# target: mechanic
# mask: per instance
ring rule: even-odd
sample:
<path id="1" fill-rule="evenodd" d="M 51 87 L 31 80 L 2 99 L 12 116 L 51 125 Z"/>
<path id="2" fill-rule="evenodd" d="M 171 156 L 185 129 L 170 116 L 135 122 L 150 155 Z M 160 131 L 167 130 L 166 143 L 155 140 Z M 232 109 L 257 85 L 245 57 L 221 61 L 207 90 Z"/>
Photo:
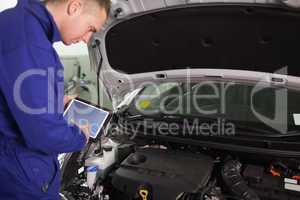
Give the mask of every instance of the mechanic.
<path id="1" fill-rule="evenodd" d="M 110 8 L 110 0 L 49 0 L 42 2 L 38 0 L 19 0 L 14 8 L 7 9 L 0 13 L 0 137 L 0 200 L 35 200 L 39 199 L 56 200 L 60 199 L 59 195 L 60 185 L 60 171 L 57 156 L 61 153 L 80 151 L 87 143 L 89 136 L 88 126 L 69 126 L 63 117 L 63 101 L 64 97 L 63 68 L 55 51 L 52 46 L 53 42 L 60 41 L 67 45 L 82 41 L 87 43 L 94 32 L 99 31 L 105 22 Z"/>

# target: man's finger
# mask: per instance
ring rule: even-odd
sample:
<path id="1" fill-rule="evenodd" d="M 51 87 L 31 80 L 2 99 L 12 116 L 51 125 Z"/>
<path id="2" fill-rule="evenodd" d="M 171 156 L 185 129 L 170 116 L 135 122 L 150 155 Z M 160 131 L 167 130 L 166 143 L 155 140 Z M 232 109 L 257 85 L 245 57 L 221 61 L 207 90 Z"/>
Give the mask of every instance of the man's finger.
<path id="1" fill-rule="evenodd" d="M 64 106 L 72 100 L 78 97 L 78 95 L 65 95 L 64 98 L 63 102 L 64 100 Z"/>
<path id="2" fill-rule="evenodd" d="M 84 134 L 86 138 L 87 142 L 88 143 L 90 135 L 90 125 L 83 125 L 79 126 L 79 127 L 82 131 Z"/>

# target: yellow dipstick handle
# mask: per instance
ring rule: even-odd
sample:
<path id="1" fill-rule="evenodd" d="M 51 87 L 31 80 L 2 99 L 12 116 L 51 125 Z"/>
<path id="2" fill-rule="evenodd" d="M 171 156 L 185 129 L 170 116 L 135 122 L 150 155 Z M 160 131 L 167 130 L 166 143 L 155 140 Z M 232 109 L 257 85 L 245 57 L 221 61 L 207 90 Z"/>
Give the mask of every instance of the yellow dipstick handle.
<path id="1" fill-rule="evenodd" d="M 143 200 L 147 200 L 148 198 L 148 194 L 150 193 L 146 190 L 140 190 L 139 192 L 141 197 L 142 197 Z"/>

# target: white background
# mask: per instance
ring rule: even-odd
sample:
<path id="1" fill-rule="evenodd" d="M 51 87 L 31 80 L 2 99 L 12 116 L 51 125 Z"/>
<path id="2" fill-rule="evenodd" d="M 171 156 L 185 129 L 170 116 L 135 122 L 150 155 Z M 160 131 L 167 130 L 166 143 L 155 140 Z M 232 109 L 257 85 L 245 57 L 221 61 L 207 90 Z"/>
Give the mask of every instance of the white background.
<path id="1" fill-rule="evenodd" d="M 54 47 L 57 51 L 60 56 L 69 56 L 84 55 L 88 55 L 87 45 L 82 42 L 74 45 L 68 46 L 63 45 L 63 43 L 61 42 L 54 44 Z M 15 7 L 17 4 L 18 0 L 0 0 L 0 12 L 1 12 L 7 9 Z"/>
<path id="2" fill-rule="evenodd" d="M 18 1 L 16 0 L 0 0 L 1 1 L 0 4 L 0 11 L 1 13 L 4 9 L 5 10 L 9 8 L 12 8 L 16 6 Z"/>

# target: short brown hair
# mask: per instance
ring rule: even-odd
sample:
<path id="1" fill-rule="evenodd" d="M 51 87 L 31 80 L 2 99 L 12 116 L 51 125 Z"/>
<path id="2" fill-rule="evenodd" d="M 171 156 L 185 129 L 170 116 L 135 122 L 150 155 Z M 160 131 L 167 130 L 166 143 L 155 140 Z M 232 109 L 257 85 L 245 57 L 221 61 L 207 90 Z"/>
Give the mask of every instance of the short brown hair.
<path id="1" fill-rule="evenodd" d="M 111 7 L 111 0 L 92 0 L 96 2 L 97 2 L 100 7 L 104 8 L 107 14 L 108 15 L 109 15 Z"/>
<path id="2" fill-rule="evenodd" d="M 97 3 L 100 7 L 104 8 L 108 16 L 111 8 L 111 0 L 83 0 L 86 1 L 93 1 Z M 66 0 L 44 0 L 45 5 L 46 4 L 48 3 L 61 2 L 68 1 Z"/>

